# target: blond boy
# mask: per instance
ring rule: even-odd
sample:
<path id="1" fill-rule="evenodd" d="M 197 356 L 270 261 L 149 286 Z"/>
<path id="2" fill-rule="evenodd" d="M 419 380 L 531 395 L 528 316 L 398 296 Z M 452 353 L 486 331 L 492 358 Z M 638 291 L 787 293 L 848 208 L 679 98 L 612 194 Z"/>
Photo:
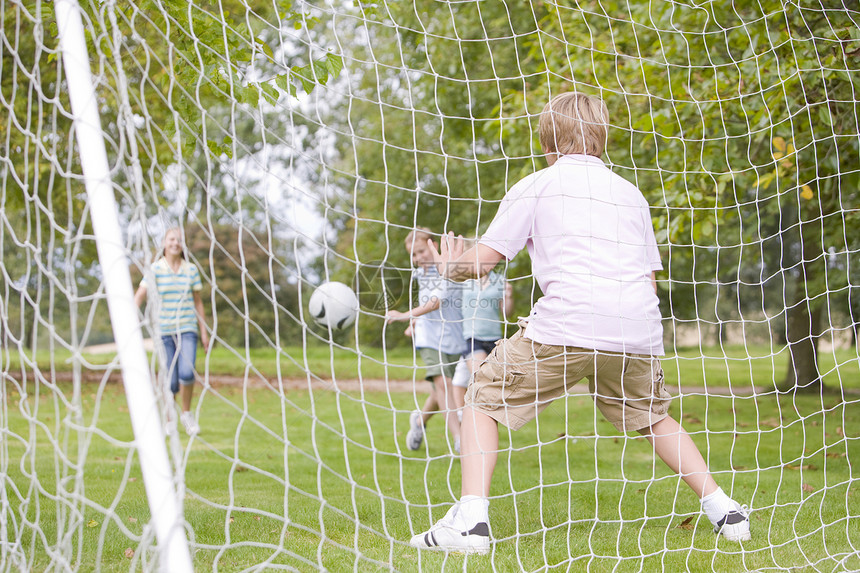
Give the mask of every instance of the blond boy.
<path id="1" fill-rule="evenodd" d="M 488 511 L 490 484 L 497 459 L 499 422 L 514 430 L 531 420 L 554 399 L 563 396 L 571 386 L 585 377 L 598 409 L 620 431 L 637 431 L 648 439 L 658 456 L 702 499 L 702 509 L 718 533 L 733 541 L 750 539 L 748 510 L 729 498 L 717 485 L 693 440 L 667 412 L 671 397 L 663 386 L 663 374 L 658 357 L 663 354 L 661 317 L 656 294 L 655 271 L 662 269 L 647 203 L 638 188 L 611 172 L 600 159 L 607 137 L 608 113 L 602 101 L 582 94 L 564 93 L 547 104 L 539 120 L 539 136 L 549 167 L 523 179 L 508 191 L 492 223 L 478 245 L 464 252 L 463 240 L 450 234 L 435 257 L 441 275 L 456 281 L 484 275 L 504 258 L 510 260 L 525 246 L 531 255 L 533 272 L 544 294 L 516 334 L 499 344 L 476 373 L 467 393 L 462 426 L 462 496 L 443 519 L 409 541 L 415 547 L 456 551 L 487 553 L 490 543 Z"/>

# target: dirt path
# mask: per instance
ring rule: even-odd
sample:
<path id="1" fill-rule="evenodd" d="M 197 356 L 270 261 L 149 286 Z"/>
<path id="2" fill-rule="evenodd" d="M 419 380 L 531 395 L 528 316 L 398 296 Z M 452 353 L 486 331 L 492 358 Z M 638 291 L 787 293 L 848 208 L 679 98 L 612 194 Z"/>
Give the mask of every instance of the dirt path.
<path id="1" fill-rule="evenodd" d="M 430 387 L 428 382 L 396 379 L 342 379 L 334 380 L 315 377 L 309 378 L 284 378 L 280 382 L 275 378 L 264 378 L 257 375 L 247 378 L 247 385 L 251 388 L 267 388 L 278 389 L 282 386 L 284 390 L 324 390 L 350 392 L 411 392 L 426 393 Z M 745 387 L 740 388 L 718 387 L 684 387 L 680 389 L 680 394 L 687 395 L 704 394 L 730 396 L 728 395 L 745 396 L 757 395 L 774 392 L 772 388 L 758 387 Z M 241 387 L 246 384 L 245 378 L 236 376 L 215 375 L 209 374 L 208 383 L 213 387 Z M 95 371 L 83 371 L 82 378 L 83 382 L 96 383 L 101 381 L 104 375 Z M 72 372 L 54 372 L 53 379 L 58 382 L 72 382 Z M 108 378 L 108 383 L 121 383 L 120 372 L 113 371 Z M 679 394 L 679 388 L 667 385 L 667 390 L 673 395 Z"/>
<path id="2" fill-rule="evenodd" d="M 279 382 L 277 378 L 265 378 L 258 376 L 252 376 L 247 379 L 237 376 L 218 375 L 210 374 L 207 380 L 212 387 L 241 387 L 246 384 L 252 388 L 278 388 L 282 385 L 285 390 L 336 390 L 353 392 L 362 390 L 370 392 L 412 392 L 416 387 L 419 392 L 425 392 L 429 387 L 429 383 L 423 381 L 401 380 L 366 379 L 358 380 L 354 379 L 334 380 L 316 377 L 308 378 L 284 378 Z M 54 382 L 67 383 L 73 381 L 73 373 L 68 371 L 57 371 L 53 373 L 42 371 L 40 377 L 45 378 L 50 377 Z M 105 373 L 89 370 L 81 372 L 81 380 L 86 383 L 99 383 L 104 379 Z M 107 378 L 107 383 L 118 384 L 122 382 L 121 374 L 117 371 L 112 371 Z"/>
<path id="3" fill-rule="evenodd" d="M 282 383 L 285 390 L 309 390 L 309 383 L 312 389 L 335 390 L 350 392 L 357 392 L 363 390 L 367 392 L 427 392 L 430 387 L 429 382 L 422 381 L 402 380 L 365 379 L 361 380 L 349 379 L 342 380 L 316 379 L 310 381 L 304 379 L 284 379 Z M 741 388 L 715 387 L 708 388 L 698 387 L 686 387 L 682 388 L 666 385 L 666 389 L 673 395 L 683 394 L 688 395 L 702 394 L 726 396 L 749 396 L 763 394 L 773 390 L 768 390 L 763 387 L 745 387 Z M 215 387 L 222 386 L 242 386 L 244 380 L 240 377 L 220 376 L 210 376 L 210 384 Z M 259 387 L 270 386 L 277 389 L 278 385 L 276 378 L 265 381 L 258 379 L 256 382 L 249 380 L 250 387 Z M 587 392 L 587 385 L 582 385 L 582 393 Z"/>
<path id="4" fill-rule="evenodd" d="M 315 378 L 284 378 L 280 382 L 285 390 L 337 390 L 351 392 L 357 392 L 363 390 L 367 392 L 411 392 L 415 390 L 425 393 L 429 388 L 429 383 L 422 381 L 383 379 L 342 379 L 334 380 Z M 241 387 L 246 381 L 241 377 L 210 375 L 209 382 L 213 387 L 226 386 Z M 279 388 L 279 381 L 275 378 L 263 379 L 257 377 L 248 379 L 249 386 L 258 388 L 263 387 Z"/>

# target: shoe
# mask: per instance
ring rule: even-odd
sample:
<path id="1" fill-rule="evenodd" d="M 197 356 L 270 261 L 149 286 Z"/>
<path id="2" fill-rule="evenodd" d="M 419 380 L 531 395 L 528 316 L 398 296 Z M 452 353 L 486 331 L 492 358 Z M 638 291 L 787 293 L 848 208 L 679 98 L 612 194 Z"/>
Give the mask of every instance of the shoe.
<path id="1" fill-rule="evenodd" d="M 200 430 L 199 426 L 196 421 L 192 412 L 186 411 L 181 414 L 180 418 L 186 432 L 189 436 L 197 434 Z"/>
<path id="2" fill-rule="evenodd" d="M 490 548 L 489 527 L 488 522 L 480 522 L 467 530 L 455 516 L 459 505 L 455 504 L 446 515 L 427 531 L 413 536 L 410 541 L 410 545 L 417 548 L 453 552 L 482 554 L 487 554 Z"/>
<path id="3" fill-rule="evenodd" d="M 413 411 L 410 416 L 410 429 L 407 434 L 406 439 L 406 444 L 409 450 L 418 450 L 423 442 L 424 430 L 420 411 Z"/>
<path id="4" fill-rule="evenodd" d="M 461 441 L 459 436 L 454 438 L 453 448 L 456 454 L 460 454 L 461 445 Z"/>
<path id="5" fill-rule="evenodd" d="M 736 510 L 731 510 L 720 520 L 714 526 L 714 532 L 721 535 L 729 541 L 745 541 L 751 539 L 749 513 L 749 508 L 736 503 Z"/>

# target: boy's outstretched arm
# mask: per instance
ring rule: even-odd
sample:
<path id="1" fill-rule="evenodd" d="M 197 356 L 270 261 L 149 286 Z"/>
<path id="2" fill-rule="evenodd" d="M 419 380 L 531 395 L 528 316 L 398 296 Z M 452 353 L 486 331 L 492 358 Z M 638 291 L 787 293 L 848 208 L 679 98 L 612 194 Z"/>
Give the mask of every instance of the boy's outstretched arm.
<path id="1" fill-rule="evenodd" d="M 442 237 L 440 243 L 441 248 L 438 252 L 432 240 L 427 241 L 440 275 L 448 279 L 458 282 L 486 275 L 494 268 L 503 257 L 502 254 L 487 246 L 479 243 L 468 250 L 464 250 L 464 240 L 462 235 L 455 237 L 454 232 L 450 232 Z"/>
<path id="2" fill-rule="evenodd" d="M 404 312 L 393 310 L 389 310 L 386 314 L 385 319 L 387 323 L 399 321 L 409 321 L 412 319 L 434 311 L 440 308 L 441 302 L 438 296 L 431 296 L 428 301 L 421 305 L 413 308 L 408 311 Z"/>

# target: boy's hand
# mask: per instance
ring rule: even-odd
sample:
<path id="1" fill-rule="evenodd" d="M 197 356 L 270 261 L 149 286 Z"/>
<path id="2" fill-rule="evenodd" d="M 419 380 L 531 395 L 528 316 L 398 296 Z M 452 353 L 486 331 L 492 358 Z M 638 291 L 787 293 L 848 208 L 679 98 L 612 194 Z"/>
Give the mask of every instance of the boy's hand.
<path id="1" fill-rule="evenodd" d="M 449 233 L 441 237 L 440 244 L 440 251 L 437 251 L 435 245 L 432 240 L 428 240 L 428 245 L 435 264 L 439 273 L 442 277 L 448 277 L 454 274 L 452 269 L 448 269 L 450 261 L 456 260 L 464 253 L 465 247 L 465 242 L 462 235 L 455 236 L 453 232 Z"/>

